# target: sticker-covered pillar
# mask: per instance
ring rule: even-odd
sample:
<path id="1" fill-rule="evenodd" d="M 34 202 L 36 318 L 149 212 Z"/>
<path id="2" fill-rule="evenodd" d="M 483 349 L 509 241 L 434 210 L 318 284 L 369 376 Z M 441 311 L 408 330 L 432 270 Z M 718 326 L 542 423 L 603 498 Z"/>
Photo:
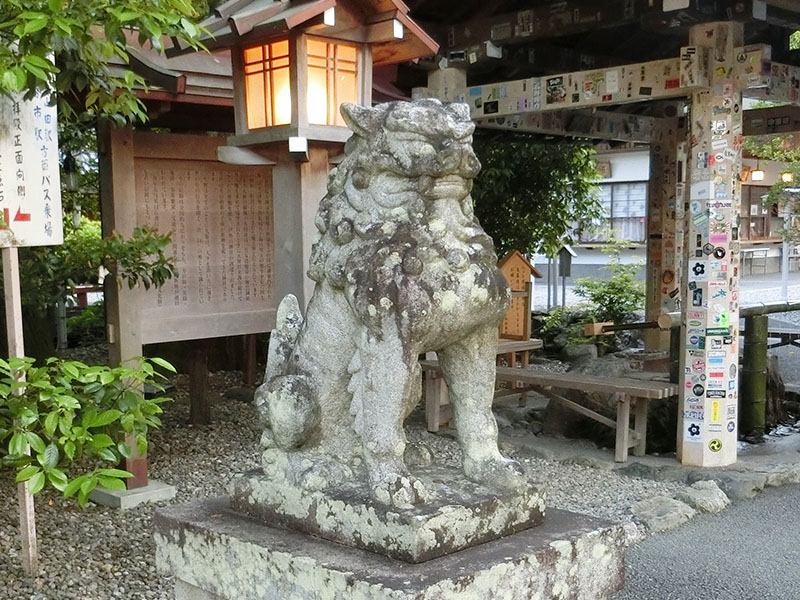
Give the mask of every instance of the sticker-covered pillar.
<path id="1" fill-rule="evenodd" d="M 651 138 L 650 149 L 650 177 L 648 197 L 647 287 L 646 320 L 655 321 L 662 314 L 679 310 L 681 306 L 681 289 L 684 230 L 683 218 L 684 214 L 686 168 L 685 119 L 674 117 L 659 120 Z M 670 332 L 657 329 L 645 330 L 645 348 L 650 351 L 668 351 L 670 343 Z"/>
<path id="2" fill-rule="evenodd" d="M 737 457 L 737 414 L 739 319 L 738 311 L 739 265 L 738 217 L 739 213 L 742 130 L 741 93 L 733 74 L 736 61 L 744 55 L 735 51 L 743 42 L 742 23 L 720 22 L 693 26 L 690 32 L 690 46 L 681 50 L 681 84 L 702 89 L 692 94 L 688 153 L 689 163 L 688 209 L 685 215 L 685 255 L 683 281 L 681 394 L 679 401 L 678 457 L 683 464 L 707 467 L 733 464 Z"/>

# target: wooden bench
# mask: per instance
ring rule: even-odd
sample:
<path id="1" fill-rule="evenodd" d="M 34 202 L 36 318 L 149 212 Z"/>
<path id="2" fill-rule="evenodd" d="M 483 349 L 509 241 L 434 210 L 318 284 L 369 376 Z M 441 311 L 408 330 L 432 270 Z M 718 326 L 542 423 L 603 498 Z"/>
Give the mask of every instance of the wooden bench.
<path id="1" fill-rule="evenodd" d="M 571 373 L 563 373 L 507 367 L 497 367 L 497 381 L 521 382 L 526 387 L 500 391 L 503 396 L 508 392 L 535 391 L 556 402 L 615 430 L 616 434 L 615 455 L 616 462 L 627 462 L 628 449 L 633 447 L 634 456 L 644 456 L 646 447 L 646 435 L 648 400 L 667 398 L 678 394 L 678 384 L 629 378 L 614 378 L 602 379 L 595 376 Z M 425 387 L 426 417 L 428 430 L 434 432 L 439 429 L 441 405 L 446 402 L 447 389 L 437 360 L 425 360 L 420 362 L 425 376 Z M 617 409 L 616 422 L 554 392 L 552 388 L 617 394 Z M 629 428 L 631 408 L 634 416 L 634 430 Z"/>

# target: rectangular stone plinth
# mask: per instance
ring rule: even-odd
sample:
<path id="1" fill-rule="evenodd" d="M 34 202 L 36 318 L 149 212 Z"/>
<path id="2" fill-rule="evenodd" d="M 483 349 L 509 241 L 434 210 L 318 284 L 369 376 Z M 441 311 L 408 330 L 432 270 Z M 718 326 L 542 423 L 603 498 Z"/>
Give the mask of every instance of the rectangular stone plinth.
<path id="1" fill-rule="evenodd" d="M 374 501 L 362 479 L 346 481 L 322 491 L 307 491 L 282 480 L 276 480 L 256 471 L 237 477 L 230 486 L 231 504 L 234 510 L 270 524 L 281 525 L 346 545 L 368 550 L 409 562 L 422 562 L 521 531 L 540 524 L 544 518 L 545 504 L 544 493 L 534 484 L 519 492 L 498 494 L 467 479 L 459 469 L 437 466 L 415 468 L 414 473 L 433 494 L 432 500 L 405 510 L 399 510 Z"/>
<path id="2" fill-rule="evenodd" d="M 293 598 L 325 598 L 332 600 L 519 600 L 561 598 L 576 600 L 600 600 L 623 587 L 624 534 L 620 525 L 577 514 L 551 509 L 543 525 L 421 564 L 412 564 L 276 527 L 271 527 L 231 511 L 228 499 L 218 499 L 158 510 L 155 520 L 156 559 L 159 570 L 176 578 L 176 600 L 200 599 L 229 600 L 281 600 Z"/>

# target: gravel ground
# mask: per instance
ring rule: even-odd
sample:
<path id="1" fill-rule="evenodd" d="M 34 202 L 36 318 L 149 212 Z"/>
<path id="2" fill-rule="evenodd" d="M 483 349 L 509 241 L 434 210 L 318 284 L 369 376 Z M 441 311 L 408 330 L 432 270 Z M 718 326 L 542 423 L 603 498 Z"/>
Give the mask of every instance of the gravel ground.
<path id="1" fill-rule="evenodd" d="M 124 512 L 89 503 L 84 509 L 47 491 L 36 497 L 36 519 L 40 549 L 41 575 L 35 578 L 24 578 L 20 564 L 16 497 L 14 481 L 7 470 L 0 475 L 0 600 L 43 600 L 71 598 L 85 600 L 126 599 L 172 599 L 172 580 L 156 573 L 151 528 L 154 505 L 145 505 Z M 223 494 L 226 484 L 234 474 L 258 466 L 257 445 L 260 434 L 253 405 L 240 400 L 241 394 L 229 393 L 241 384 L 239 372 L 220 372 L 211 375 L 214 425 L 202 427 L 187 426 L 189 408 L 186 377 L 178 376 L 175 380 L 174 402 L 166 406 L 163 428 L 151 434 L 150 476 L 177 486 L 176 504 Z M 626 477 L 601 469 L 534 458 L 505 445 L 503 450 L 519 458 L 534 478 L 545 483 L 550 506 L 625 522 L 631 521 L 629 507 L 638 500 L 658 494 L 673 495 L 682 485 Z M 458 445 L 450 436 L 429 434 L 422 425 L 422 415 L 419 411 L 410 418 L 409 441 L 426 443 L 442 462 L 457 465 L 460 459 Z M 102 358 L 98 350 L 89 349 L 79 357 L 83 360 Z"/>

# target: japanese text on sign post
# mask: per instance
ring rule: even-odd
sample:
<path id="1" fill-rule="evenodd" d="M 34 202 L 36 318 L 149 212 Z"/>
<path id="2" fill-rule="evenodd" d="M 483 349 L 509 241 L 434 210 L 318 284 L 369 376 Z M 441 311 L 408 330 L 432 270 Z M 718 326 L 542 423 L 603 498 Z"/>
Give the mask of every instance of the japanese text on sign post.
<path id="1" fill-rule="evenodd" d="M 0 225 L 0 247 L 54 245 L 63 243 L 62 216 L 57 135 L 56 108 L 48 105 L 45 99 L 38 97 L 31 100 L 24 100 L 20 97 L 11 98 L 0 96 L 0 211 L 3 221 Z"/>

